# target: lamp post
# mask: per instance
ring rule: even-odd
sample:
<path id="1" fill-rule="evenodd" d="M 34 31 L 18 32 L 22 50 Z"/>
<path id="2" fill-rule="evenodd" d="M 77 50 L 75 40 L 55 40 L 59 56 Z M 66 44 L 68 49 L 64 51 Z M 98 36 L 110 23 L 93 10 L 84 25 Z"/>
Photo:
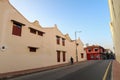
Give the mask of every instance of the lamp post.
<path id="1" fill-rule="evenodd" d="M 76 62 L 78 62 L 78 57 L 77 46 L 78 46 L 77 41 L 77 33 L 80 33 L 82 31 L 75 31 L 75 40 L 76 52 Z"/>

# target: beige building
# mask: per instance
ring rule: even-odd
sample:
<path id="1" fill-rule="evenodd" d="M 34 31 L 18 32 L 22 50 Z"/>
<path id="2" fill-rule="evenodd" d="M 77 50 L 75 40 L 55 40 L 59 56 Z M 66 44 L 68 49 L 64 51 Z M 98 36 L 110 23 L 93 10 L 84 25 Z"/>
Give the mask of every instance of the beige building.
<path id="1" fill-rule="evenodd" d="M 114 48 L 116 56 L 117 61 L 119 61 L 120 63 L 120 48 L 119 50 L 120 46 L 120 0 L 109 0 L 110 16 L 111 16 L 110 29 L 111 27 L 112 36 L 114 44 Z"/>
<path id="2" fill-rule="evenodd" d="M 39 23 L 40 22 L 36 21 L 32 23 L 30 22 L 13 7 L 9 2 L 9 0 L 0 0 L 0 74 L 11 72 L 33 69 L 49 66 L 67 63 L 70 62 L 70 57 L 74 57 L 74 61 L 76 61 L 76 49 L 75 40 L 71 40 L 71 39 L 68 34 L 65 35 L 60 32 L 56 25 L 55 25 L 52 27 L 43 28 Z M 83 48 L 83 44 L 79 38 L 77 41 L 78 46 L 77 44 L 78 61 L 81 61 L 86 60 L 86 56 L 85 52 Z"/>

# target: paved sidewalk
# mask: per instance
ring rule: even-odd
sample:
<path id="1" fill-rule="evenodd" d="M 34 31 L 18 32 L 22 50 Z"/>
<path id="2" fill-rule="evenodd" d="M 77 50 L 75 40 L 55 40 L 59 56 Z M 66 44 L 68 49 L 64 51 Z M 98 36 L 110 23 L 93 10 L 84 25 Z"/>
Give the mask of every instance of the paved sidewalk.
<path id="1" fill-rule="evenodd" d="M 0 80 L 5 80 L 10 78 L 24 75 L 34 73 L 48 70 L 55 69 L 61 67 L 63 67 L 71 65 L 70 63 L 63 63 L 65 64 L 61 64 L 50 66 L 45 67 L 34 69 L 32 69 L 20 71 L 13 72 L 2 74 L 0 74 Z M 84 61 L 83 61 L 76 63 L 73 64 L 83 63 L 81 62 L 86 62 L 86 60 Z"/>
<path id="2" fill-rule="evenodd" d="M 120 63 L 115 60 L 113 62 L 113 66 L 112 70 L 113 68 L 113 74 L 112 72 L 113 76 L 113 80 L 120 80 Z"/>
<path id="3" fill-rule="evenodd" d="M 65 64 L 61 64 L 50 66 L 40 68 L 32 69 L 31 69 L 20 71 L 13 72 L 2 74 L 0 74 L 0 80 L 5 80 L 10 78 L 24 75 L 34 73 L 48 70 L 57 68 L 67 66 L 71 64 L 69 63 L 63 63 Z"/>

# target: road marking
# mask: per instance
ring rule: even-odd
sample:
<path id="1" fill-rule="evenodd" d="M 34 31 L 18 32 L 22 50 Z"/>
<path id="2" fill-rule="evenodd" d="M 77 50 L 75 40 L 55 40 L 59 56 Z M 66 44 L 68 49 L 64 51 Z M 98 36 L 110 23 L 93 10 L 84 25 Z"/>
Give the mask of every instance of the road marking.
<path id="1" fill-rule="evenodd" d="M 108 73 L 109 67 L 110 69 L 111 62 L 110 62 L 105 72 L 104 76 L 102 80 L 106 80 L 106 78 Z"/>

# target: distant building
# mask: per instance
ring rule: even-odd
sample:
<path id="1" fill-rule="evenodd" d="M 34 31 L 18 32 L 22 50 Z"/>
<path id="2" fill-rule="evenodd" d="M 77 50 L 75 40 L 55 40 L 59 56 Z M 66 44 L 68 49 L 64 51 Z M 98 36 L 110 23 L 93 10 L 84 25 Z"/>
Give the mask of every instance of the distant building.
<path id="1" fill-rule="evenodd" d="M 104 53 L 104 48 L 100 46 L 96 45 L 91 45 L 93 46 L 88 46 L 85 48 L 87 59 L 88 60 L 101 60 L 102 58 L 102 53 Z"/>
<path id="2" fill-rule="evenodd" d="M 109 49 L 105 49 L 103 56 L 103 59 L 115 59 L 115 54 Z"/>
<path id="3" fill-rule="evenodd" d="M 109 2 L 110 13 L 111 19 L 110 26 L 113 40 L 114 44 L 114 49 L 117 61 L 119 61 L 120 64 L 120 0 L 108 0 Z"/>
<path id="4" fill-rule="evenodd" d="M 38 21 L 30 22 L 21 14 L 9 3 L 9 0 L 0 0 L 0 75 L 3 74 L 5 74 L 13 72 L 17 72 L 35 69 L 39 69 L 40 68 L 49 66 L 62 64 L 69 63 L 71 56 L 74 60 L 75 63 L 76 61 L 76 49 L 75 40 L 71 40 L 71 39 L 68 34 L 65 35 L 61 33 L 61 32 L 57 27 L 55 24 L 53 27 L 48 27 L 44 28 L 40 25 Z M 82 61 L 86 60 L 86 55 L 83 46 L 84 46 L 81 40 L 79 39 L 77 39 L 77 41 L 78 61 Z"/>
<path id="5" fill-rule="evenodd" d="M 105 49 L 104 53 L 114 53 L 109 49 Z"/>

